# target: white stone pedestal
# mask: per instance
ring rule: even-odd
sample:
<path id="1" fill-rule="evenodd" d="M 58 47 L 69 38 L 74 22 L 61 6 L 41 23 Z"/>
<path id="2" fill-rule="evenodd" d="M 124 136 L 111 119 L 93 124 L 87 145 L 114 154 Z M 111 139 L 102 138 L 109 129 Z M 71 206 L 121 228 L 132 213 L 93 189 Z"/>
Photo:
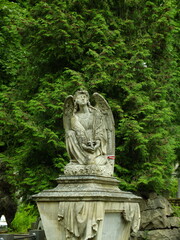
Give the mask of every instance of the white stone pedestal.
<path id="1" fill-rule="evenodd" d="M 142 199 L 129 192 L 124 192 L 118 189 L 118 182 L 115 178 L 92 176 L 60 176 L 58 179 L 58 186 L 55 188 L 50 190 L 46 190 L 32 197 L 37 201 L 38 207 L 44 228 L 47 240 L 117 240 L 128 240 L 130 235 L 130 230 L 137 231 L 139 227 L 140 217 L 139 205 L 138 202 Z"/>

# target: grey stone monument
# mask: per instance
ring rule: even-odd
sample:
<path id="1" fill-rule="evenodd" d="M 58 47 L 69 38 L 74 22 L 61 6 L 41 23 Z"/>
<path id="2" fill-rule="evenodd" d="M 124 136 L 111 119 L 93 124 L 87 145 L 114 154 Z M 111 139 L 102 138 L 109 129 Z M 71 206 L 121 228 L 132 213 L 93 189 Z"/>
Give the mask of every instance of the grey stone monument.
<path id="1" fill-rule="evenodd" d="M 88 91 L 80 90 L 73 96 L 68 96 L 64 104 L 64 111 L 63 118 L 66 137 L 66 147 L 71 161 L 65 166 L 64 174 L 57 179 L 58 184 L 56 188 L 43 191 L 33 197 L 37 202 L 38 207 L 45 231 L 47 240 L 128 240 L 130 235 L 130 231 L 138 231 L 140 220 L 139 202 L 141 198 L 129 192 L 121 191 L 118 187 L 119 182 L 113 177 L 115 153 L 115 138 L 114 119 L 110 108 L 106 100 L 99 93 L 94 93 L 93 96 L 95 103 L 95 108 L 90 104 Z"/>

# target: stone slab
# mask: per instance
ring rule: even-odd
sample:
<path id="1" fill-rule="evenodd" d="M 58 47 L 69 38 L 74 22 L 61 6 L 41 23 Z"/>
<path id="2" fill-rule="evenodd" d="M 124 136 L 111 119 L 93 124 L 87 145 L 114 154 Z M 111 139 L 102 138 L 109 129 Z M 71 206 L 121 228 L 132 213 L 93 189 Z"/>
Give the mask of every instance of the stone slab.
<path id="1" fill-rule="evenodd" d="M 125 222 L 120 213 L 106 213 L 105 216 L 103 225 L 102 236 L 102 240 L 123 240 L 120 233 L 122 233 L 124 229 L 126 226 Z M 108 228 L 108 232 L 107 230 Z"/>

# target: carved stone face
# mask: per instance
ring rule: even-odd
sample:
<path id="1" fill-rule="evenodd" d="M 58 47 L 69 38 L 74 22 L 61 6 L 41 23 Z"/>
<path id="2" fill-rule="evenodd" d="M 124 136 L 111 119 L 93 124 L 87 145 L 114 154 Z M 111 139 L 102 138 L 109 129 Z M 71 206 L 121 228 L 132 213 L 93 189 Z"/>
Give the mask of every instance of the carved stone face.
<path id="1" fill-rule="evenodd" d="M 79 105 L 87 105 L 88 101 L 88 98 L 86 94 L 82 93 L 83 94 L 79 94 L 76 98 L 76 103 Z"/>

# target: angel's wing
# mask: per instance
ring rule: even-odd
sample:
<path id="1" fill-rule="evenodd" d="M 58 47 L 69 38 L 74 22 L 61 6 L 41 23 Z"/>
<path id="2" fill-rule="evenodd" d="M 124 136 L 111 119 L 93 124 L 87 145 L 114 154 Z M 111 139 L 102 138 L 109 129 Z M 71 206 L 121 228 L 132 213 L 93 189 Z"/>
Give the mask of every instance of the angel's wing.
<path id="1" fill-rule="evenodd" d="M 108 141 L 107 148 L 107 154 L 110 155 L 114 156 L 115 154 L 115 133 L 114 122 L 114 118 L 111 109 L 109 105 L 102 95 L 98 94 L 99 93 L 94 93 L 93 96 L 95 100 L 96 103 L 95 108 L 99 109 L 104 116 L 106 127 Z"/>
<path id="2" fill-rule="evenodd" d="M 63 113 L 63 123 L 65 131 L 67 131 L 71 129 L 71 123 L 70 125 L 71 118 L 73 114 L 74 108 L 74 102 L 73 97 L 74 96 L 70 95 L 65 99 Z"/>

